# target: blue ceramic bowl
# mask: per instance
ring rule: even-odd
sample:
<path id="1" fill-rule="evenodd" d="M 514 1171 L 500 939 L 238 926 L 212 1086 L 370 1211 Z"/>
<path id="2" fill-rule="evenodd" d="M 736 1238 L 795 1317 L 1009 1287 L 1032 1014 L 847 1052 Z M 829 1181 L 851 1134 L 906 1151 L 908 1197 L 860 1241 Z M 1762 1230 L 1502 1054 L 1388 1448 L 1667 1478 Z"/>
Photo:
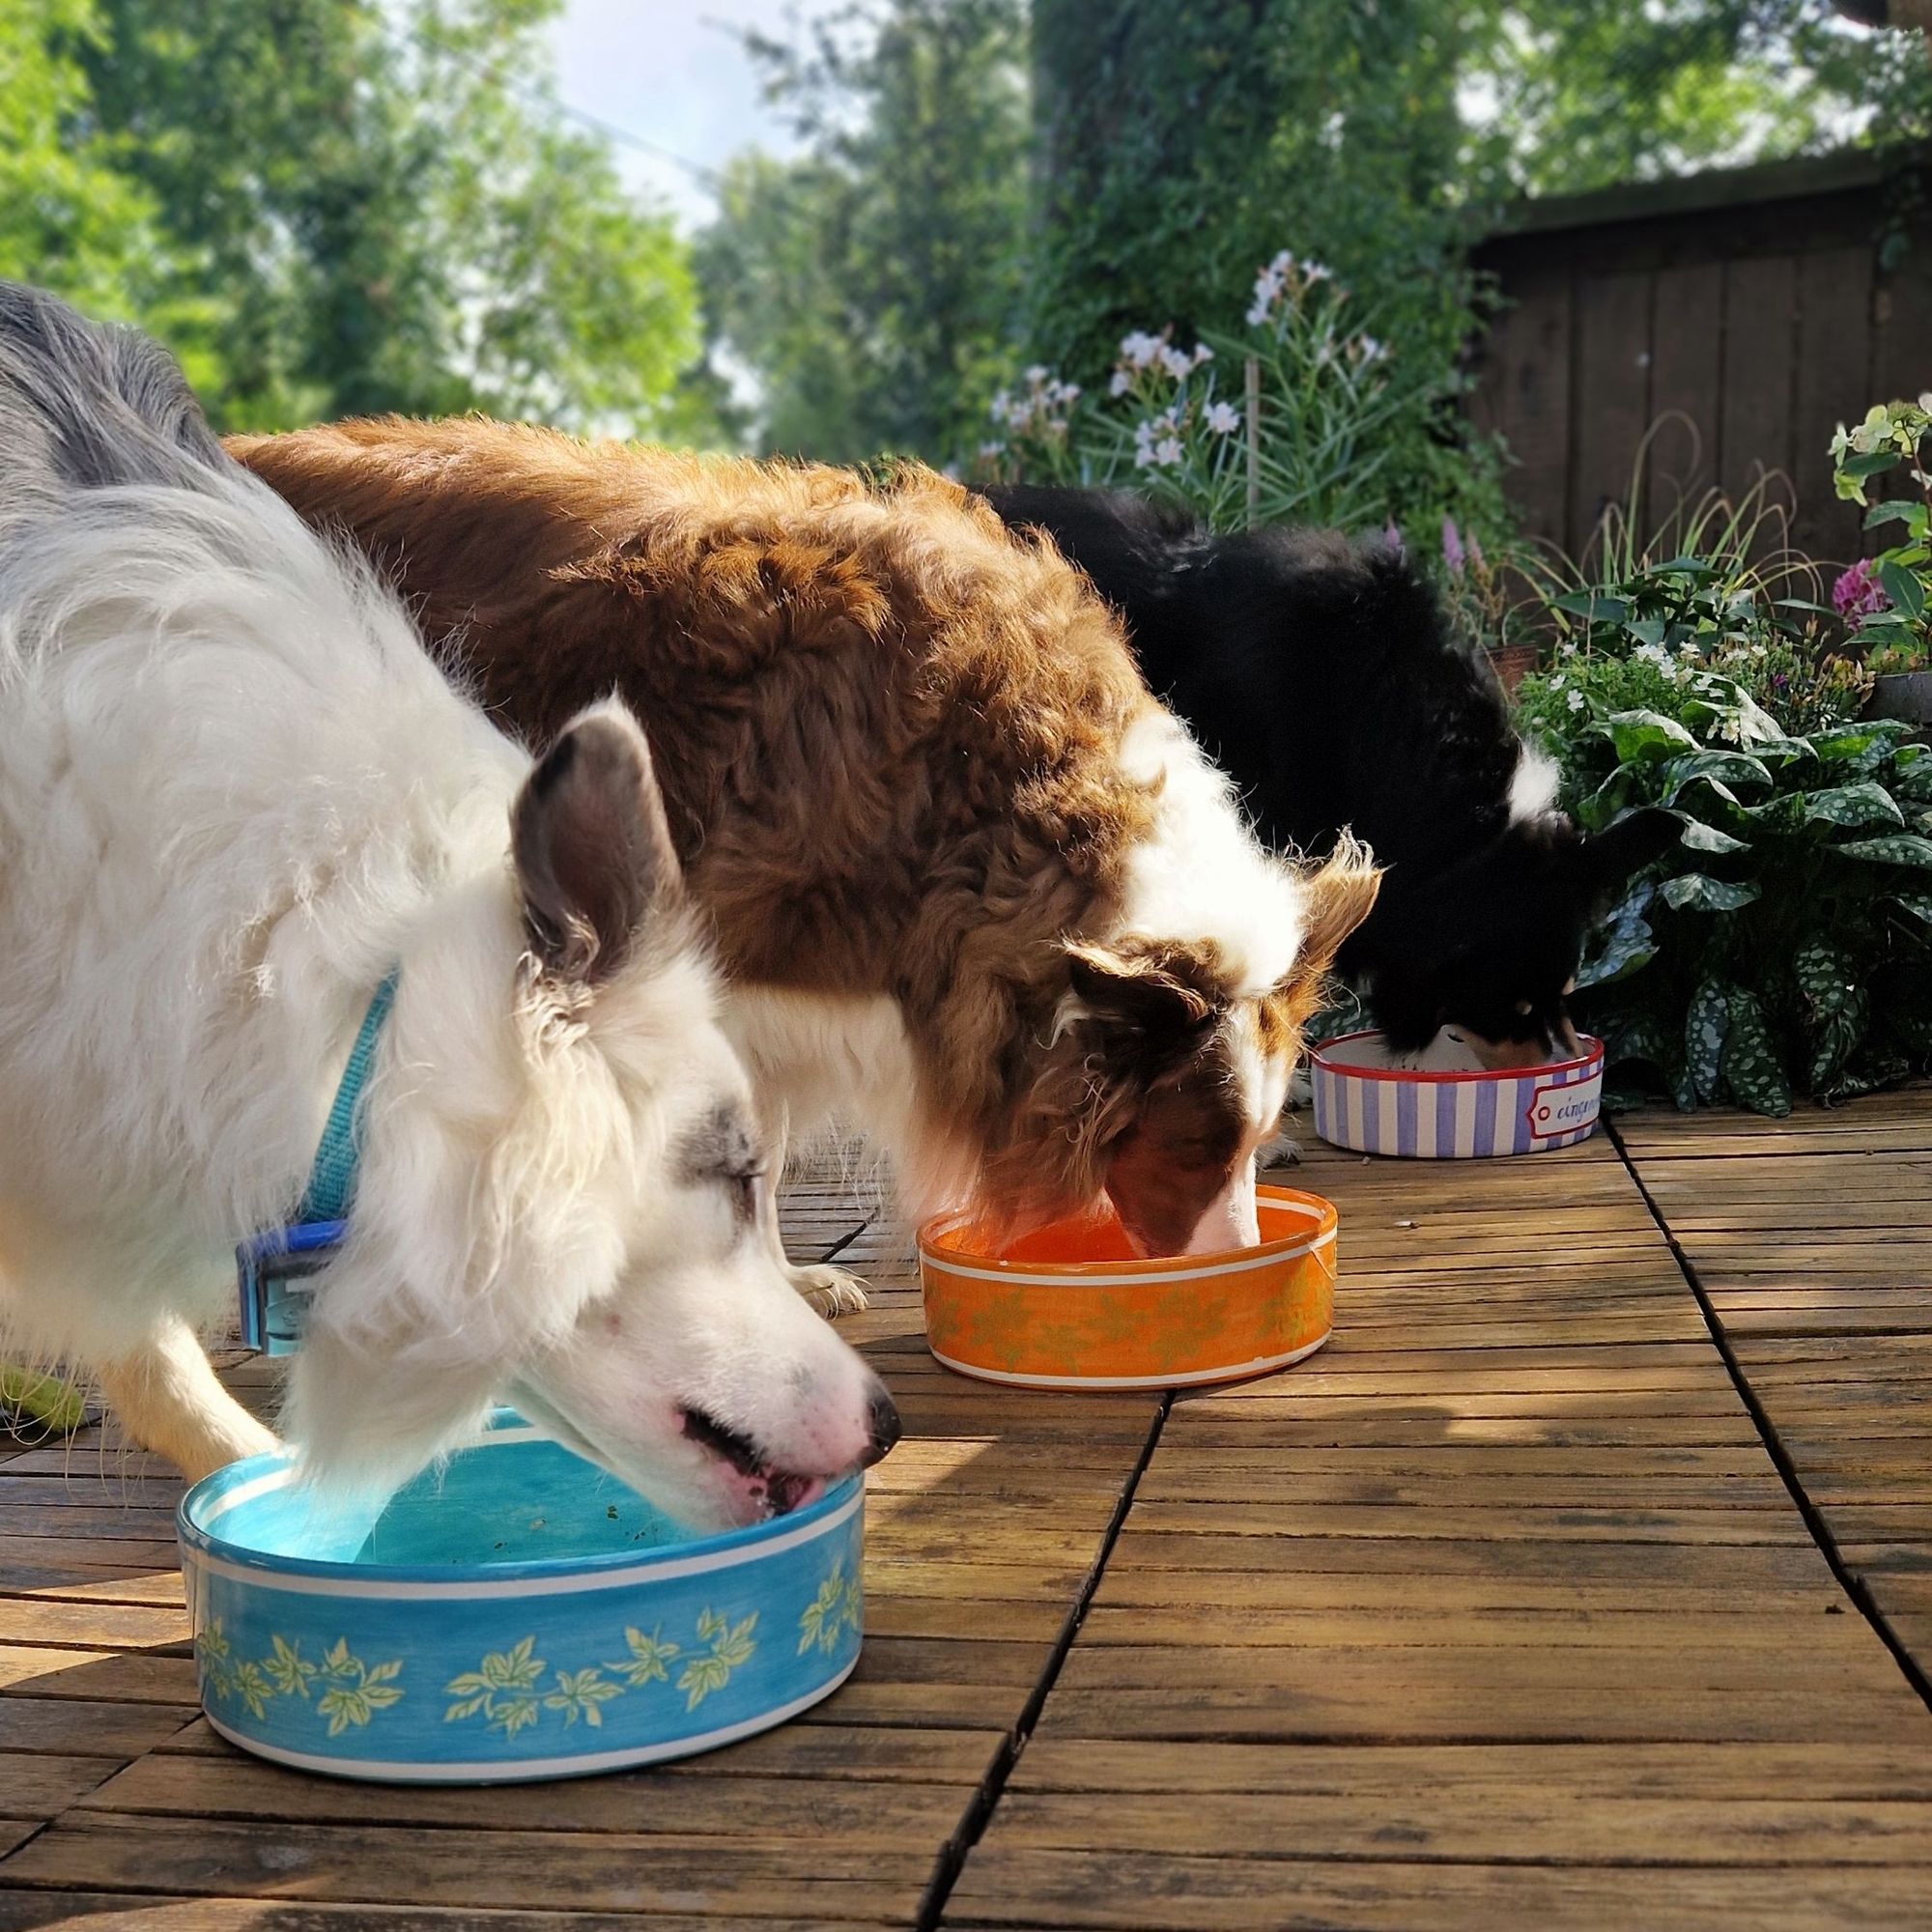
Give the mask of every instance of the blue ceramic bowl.
<path id="1" fill-rule="evenodd" d="M 485 1439 L 363 1516 L 319 1512 L 281 1454 L 250 1458 L 205 1478 L 183 1498 L 177 1520 L 203 1705 L 213 1727 L 243 1748 L 301 1769 L 378 1780 L 464 1783 L 539 1779 L 602 1772 L 710 1749 L 773 1726 L 829 1695 L 855 1667 L 862 1634 L 863 1480 L 851 1477 L 806 1509 L 743 1530 L 696 1539 L 626 1487 L 503 1411 Z"/>

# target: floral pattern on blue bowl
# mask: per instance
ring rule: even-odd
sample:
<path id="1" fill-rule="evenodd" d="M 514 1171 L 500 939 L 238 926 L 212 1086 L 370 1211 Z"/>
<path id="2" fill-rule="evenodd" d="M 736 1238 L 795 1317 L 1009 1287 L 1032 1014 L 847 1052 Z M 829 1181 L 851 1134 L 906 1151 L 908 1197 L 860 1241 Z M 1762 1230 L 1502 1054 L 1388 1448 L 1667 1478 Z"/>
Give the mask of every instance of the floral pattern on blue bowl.
<path id="1" fill-rule="evenodd" d="M 485 1438 L 374 1509 L 325 1511 L 296 1484 L 286 1456 L 252 1457 L 204 1479 L 182 1499 L 178 1525 L 203 1706 L 213 1727 L 242 1747 L 300 1769 L 380 1780 L 466 1783 L 587 1775 L 706 1750 L 773 1726 L 832 1693 L 857 1663 L 863 1615 L 863 1481 L 851 1477 L 806 1509 L 745 1529 L 696 1539 L 621 1483 L 503 1412 Z"/>

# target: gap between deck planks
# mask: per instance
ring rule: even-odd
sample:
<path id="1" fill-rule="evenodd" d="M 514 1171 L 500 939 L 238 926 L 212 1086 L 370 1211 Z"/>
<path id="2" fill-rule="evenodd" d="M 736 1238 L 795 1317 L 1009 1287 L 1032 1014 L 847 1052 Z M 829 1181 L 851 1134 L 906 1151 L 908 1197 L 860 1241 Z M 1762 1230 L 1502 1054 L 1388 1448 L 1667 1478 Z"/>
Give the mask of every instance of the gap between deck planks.
<path id="1" fill-rule="evenodd" d="M 1924 1684 L 1932 1675 L 1932 1090 L 1918 1088 L 1831 1112 L 1805 1108 L 1775 1123 L 1745 1115 L 1639 1116 L 1621 1131 L 1634 1169 L 1679 1242 L 1822 1539 Z"/>
<path id="2" fill-rule="evenodd" d="M 1482 1168 L 1371 1164 L 1315 1150 L 1301 1178 L 1343 1205 L 1343 1331 L 1332 1349 L 1285 1378 L 1178 1402 L 1033 1736 L 943 1904 L 947 1925 L 1407 1924 L 1827 1925 L 1923 1923 L 1932 1913 L 1932 1722 L 1839 1590 L 1788 1499 L 1677 1266 L 1612 1150 L 1598 1142 L 1560 1158 Z M 786 1217 L 797 1251 L 837 1252 L 880 1290 L 872 1312 L 845 1325 L 899 1393 L 908 1435 L 870 1486 L 867 1658 L 853 1684 L 809 1720 L 682 1768 L 572 1784 L 477 1792 L 397 1791 L 298 1777 L 235 1754 L 197 1720 L 167 1517 L 174 1490 L 138 1460 L 0 1448 L 0 1928 L 92 1917 L 172 1928 L 452 1926 L 910 1925 L 941 1850 L 977 1831 L 982 1782 L 1036 1689 L 1154 1421 L 1155 1399 L 1015 1396 L 947 1377 L 925 1356 L 906 1252 L 827 1170 L 791 1192 Z M 230 1378 L 266 1394 L 263 1364 L 244 1362 Z"/>

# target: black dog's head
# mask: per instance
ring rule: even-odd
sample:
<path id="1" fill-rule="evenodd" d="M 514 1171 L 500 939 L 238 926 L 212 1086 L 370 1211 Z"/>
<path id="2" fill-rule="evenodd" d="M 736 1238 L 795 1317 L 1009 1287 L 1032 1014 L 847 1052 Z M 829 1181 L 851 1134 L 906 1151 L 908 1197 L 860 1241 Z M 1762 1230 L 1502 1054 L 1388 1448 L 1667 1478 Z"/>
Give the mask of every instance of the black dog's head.
<path id="1" fill-rule="evenodd" d="M 1588 927 L 1634 873 L 1664 852 L 1680 832 L 1674 816 L 1660 810 L 1634 812 L 1592 838 L 1556 812 L 1512 822 L 1486 846 L 1408 891 L 1385 891 L 1374 959 L 1364 966 L 1368 994 L 1390 1044 L 1399 1052 L 1420 1052 L 1445 1024 L 1457 1031 L 1491 1067 L 1532 1065 L 1576 1051 L 1566 1005 Z"/>

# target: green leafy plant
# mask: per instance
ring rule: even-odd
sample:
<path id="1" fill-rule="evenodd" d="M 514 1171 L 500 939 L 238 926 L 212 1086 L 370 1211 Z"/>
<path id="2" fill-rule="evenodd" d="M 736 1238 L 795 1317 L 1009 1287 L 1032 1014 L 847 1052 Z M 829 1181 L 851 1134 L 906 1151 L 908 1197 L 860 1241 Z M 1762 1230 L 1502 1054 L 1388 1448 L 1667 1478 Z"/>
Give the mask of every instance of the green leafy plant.
<path id="1" fill-rule="evenodd" d="M 1216 530 L 1283 523 L 1333 526 L 1356 531 L 1424 529 L 1441 522 L 1498 532 L 1508 529 L 1495 446 L 1471 432 L 1457 411 L 1463 381 L 1453 368 L 1428 356 L 1404 357 L 1327 266 L 1283 250 L 1258 270 L 1241 329 L 1209 330 L 1191 343 L 1170 327 L 1125 335 L 1103 395 L 1090 393 L 1037 364 L 991 407 L 1000 435 L 980 445 L 980 469 L 990 477 L 1129 485 L 1180 501 Z"/>
<path id="2" fill-rule="evenodd" d="M 1782 545 L 1784 511 L 1767 478 L 1735 501 L 1714 491 L 1684 506 L 1642 538 L 1637 492 L 1605 517 L 1586 562 L 1545 561 L 1533 572 L 1553 637 L 1549 669 L 1526 681 L 1518 697 L 1525 724 L 1558 753 L 1575 733 L 1617 711 L 1648 709 L 1690 724 L 1702 715 L 1702 679 L 1713 674 L 1741 686 L 1786 732 L 1819 730 L 1858 716 L 1870 693 L 1870 674 L 1843 650 L 1834 613 L 1821 602 L 1818 571 Z"/>
<path id="3" fill-rule="evenodd" d="M 1865 528 L 1902 526 L 1903 540 L 1852 567 L 1838 579 L 1833 597 L 1839 613 L 1856 628 L 1850 642 L 1875 673 L 1921 669 L 1932 653 L 1932 542 L 1928 542 L 1928 525 L 1932 525 L 1932 481 L 1922 444 L 1932 429 L 1932 392 L 1914 402 L 1875 406 L 1854 430 L 1839 427 L 1831 443 L 1838 497 L 1866 507 Z M 1865 492 L 1877 479 L 1902 467 L 1917 495 L 1889 497 L 1871 505 Z"/>
<path id="4" fill-rule="evenodd" d="M 1905 1077 L 1932 1058 L 1932 748 L 1908 742 L 1909 726 L 1881 719 L 1789 734 L 1736 683 L 1706 673 L 1675 716 L 1644 709 L 1595 716 L 1565 745 L 1573 808 L 1585 830 L 1600 830 L 1633 808 L 1665 809 L 1681 821 L 1682 838 L 1670 857 L 1636 882 L 1596 935 L 1578 979 L 1578 1020 L 1605 1037 L 1610 1062 L 1668 1090 L 1683 1109 L 1727 1100 L 1768 1115 L 1787 1114 L 1798 1093 L 1833 1102 Z"/>

